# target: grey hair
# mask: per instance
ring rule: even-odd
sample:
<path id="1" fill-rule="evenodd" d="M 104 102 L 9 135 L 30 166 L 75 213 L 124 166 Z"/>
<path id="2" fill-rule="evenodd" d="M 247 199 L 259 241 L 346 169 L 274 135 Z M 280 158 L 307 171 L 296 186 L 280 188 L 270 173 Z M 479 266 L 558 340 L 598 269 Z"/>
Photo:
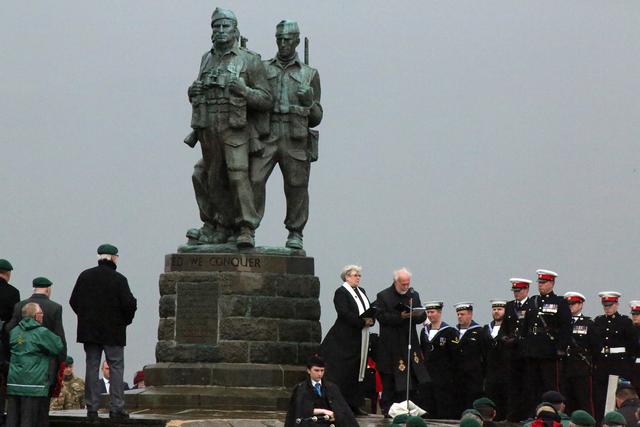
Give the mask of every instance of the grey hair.
<path id="1" fill-rule="evenodd" d="M 97 256 L 98 260 L 106 260 L 111 261 L 115 263 L 118 257 L 118 255 L 104 254 L 100 254 L 98 255 Z"/>
<path id="2" fill-rule="evenodd" d="M 30 318 L 34 319 L 36 315 L 36 313 L 40 310 L 41 312 L 41 307 L 36 303 L 31 302 L 33 303 L 28 303 L 23 306 L 21 310 L 21 314 L 23 318 Z"/>
<path id="3" fill-rule="evenodd" d="M 344 266 L 340 274 L 340 278 L 344 281 L 346 281 L 346 278 L 348 274 L 354 271 L 358 273 L 361 273 L 362 269 L 362 267 L 357 265 L 348 265 Z"/>
<path id="4" fill-rule="evenodd" d="M 394 282 L 397 282 L 398 279 L 401 274 L 405 274 L 410 278 L 412 277 L 412 273 L 405 267 L 401 267 L 393 272 L 393 278 Z"/>

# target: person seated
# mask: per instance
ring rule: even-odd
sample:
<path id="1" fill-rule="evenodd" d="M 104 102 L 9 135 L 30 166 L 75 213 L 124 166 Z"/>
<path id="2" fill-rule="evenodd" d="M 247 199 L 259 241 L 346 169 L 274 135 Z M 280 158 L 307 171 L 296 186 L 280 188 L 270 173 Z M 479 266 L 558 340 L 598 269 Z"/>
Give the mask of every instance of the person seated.
<path id="1" fill-rule="evenodd" d="M 575 410 L 571 415 L 570 423 L 570 427 L 595 427 L 596 421 L 589 413 L 584 410 Z"/>
<path id="2" fill-rule="evenodd" d="M 625 418 L 620 412 L 616 411 L 612 411 L 607 413 L 606 413 L 602 421 L 602 427 L 626 427 L 627 423 Z M 628 426 L 631 427 L 633 426 Z"/>
<path id="3" fill-rule="evenodd" d="M 84 380 L 74 375 L 73 371 L 74 365 L 74 360 L 71 356 L 67 355 L 64 368 L 62 386 L 59 396 L 51 399 L 50 406 L 51 411 L 56 410 L 85 409 L 85 385 Z"/>
<path id="4" fill-rule="evenodd" d="M 640 400 L 634 387 L 629 383 L 620 383 L 617 388 L 615 395 L 617 411 L 624 417 L 628 426 L 637 426 L 639 421 L 640 407 Z"/>
<path id="5" fill-rule="evenodd" d="M 141 389 L 145 388 L 144 375 L 144 370 L 139 370 L 141 371 L 137 371 L 133 379 L 133 384 L 135 385 L 131 388 L 133 389 Z"/>
<path id="6" fill-rule="evenodd" d="M 316 424 L 333 424 L 337 427 L 358 427 L 358 423 L 336 384 L 323 380 L 325 369 L 325 362 L 319 356 L 312 356 L 307 364 L 307 379 L 297 384 L 293 389 L 285 421 L 285 427 L 310 427 Z"/>
<path id="7" fill-rule="evenodd" d="M 109 394 L 110 382 L 110 371 L 109 366 L 106 360 L 103 361 L 102 370 L 103 377 L 99 379 L 99 388 L 101 394 Z M 127 382 L 124 382 L 123 385 L 125 391 L 130 389 L 130 388 Z"/>

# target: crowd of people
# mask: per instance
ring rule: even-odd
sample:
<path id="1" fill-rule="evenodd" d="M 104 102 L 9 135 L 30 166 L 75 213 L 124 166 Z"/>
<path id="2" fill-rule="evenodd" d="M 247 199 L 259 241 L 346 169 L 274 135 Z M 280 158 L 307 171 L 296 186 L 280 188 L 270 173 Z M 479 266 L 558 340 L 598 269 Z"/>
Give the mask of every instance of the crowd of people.
<path id="1" fill-rule="evenodd" d="M 7 259 L 0 259 L 0 329 L 1 335 L 0 354 L 0 426 L 13 427 L 45 427 L 49 425 L 48 416 L 49 410 L 86 408 L 89 419 L 97 419 L 101 393 L 110 393 L 110 418 L 121 419 L 130 417 L 124 408 L 124 391 L 129 386 L 123 381 L 124 367 L 124 347 L 126 343 L 126 328 L 133 320 L 138 304 L 130 290 L 126 277 L 117 271 L 118 249 L 109 243 L 98 246 L 98 265 L 82 272 L 77 279 L 69 303 L 77 317 L 77 341 L 83 344 L 86 358 L 86 369 L 84 381 L 73 374 L 73 358 L 68 355 L 62 316 L 62 306 L 51 299 L 53 282 L 44 276 L 33 279 L 33 293 L 28 299 L 20 300 L 20 291 L 10 284 L 13 266 Z M 139 386 L 145 383 L 141 371 L 133 381 Z M 99 367 L 104 353 L 105 359 L 102 367 L 103 377 L 99 378 Z M 5 398 L 8 402 L 5 420 Z"/>
<path id="2" fill-rule="evenodd" d="M 338 318 L 321 344 L 320 353 L 326 364 L 326 380 L 337 386 L 354 416 L 366 415 L 363 405 L 365 396 L 373 400 L 373 412 L 378 395 L 381 413 L 390 418 L 391 406 L 408 399 L 426 410 L 428 418 L 457 419 L 479 399 L 486 398 L 492 402 L 495 421 L 523 422 L 536 416 L 542 403 L 540 397 L 551 391 L 562 397 L 562 414 L 581 410 L 602 424 L 610 376 L 617 376 L 616 400 L 619 410 L 626 411 L 630 425 L 637 425 L 640 410 L 640 301 L 631 301 L 631 318 L 619 312 L 621 293 L 611 291 L 598 293 L 604 312 L 593 319 L 581 312 L 587 297 L 573 290 L 561 296 L 553 292 L 558 275 L 549 269 L 536 271 L 538 295 L 528 296 L 532 280 L 515 278 L 509 280 L 513 300 L 491 300 L 492 322 L 483 326 L 473 320 L 474 304 L 470 302 L 454 304 L 458 323 L 450 326 L 442 320 L 443 301 L 422 302 L 419 293 L 411 287 L 411 273 L 405 268 L 395 271 L 391 286 L 379 292 L 372 303 L 360 286 L 361 267 L 349 264 L 341 272 L 342 285 L 336 291 L 333 299 Z M 368 330 L 377 322 L 380 328 L 379 337 Z"/>

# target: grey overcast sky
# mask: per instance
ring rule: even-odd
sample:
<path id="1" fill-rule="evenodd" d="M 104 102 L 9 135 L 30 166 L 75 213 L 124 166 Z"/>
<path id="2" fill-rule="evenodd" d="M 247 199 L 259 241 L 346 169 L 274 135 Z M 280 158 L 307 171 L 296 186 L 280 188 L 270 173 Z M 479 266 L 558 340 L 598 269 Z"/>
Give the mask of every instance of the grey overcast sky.
<path id="1" fill-rule="evenodd" d="M 533 278 L 538 267 L 558 271 L 557 293 L 578 289 L 588 296 L 587 314 L 598 314 L 597 291 L 621 290 L 624 301 L 640 297 L 639 201 L 640 165 L 640 1 L 411 1 L 392 3 L 385 1 L 225 1 L 4 1 L 0 11 L 0 183 L 2 188 L 0 254 L 15 266 L 12 282 L 28 297 L 33 276 L 46 275 L 55 282 L 53 298 L 63 304 L 68 341 L 75 342 L 76 320 L 67 302 L 79 271 L 94 265 L 96 245 L 108 240 L 121 248 L 119 271 L 127 275 L 140 307 L 128 332 L 127 381 L 144 364 L 153 363 L 158 317 L 158 280 L 165 254 L 175 251 L 188 228 L 200 225 L 191 184 L 192 167 L 201 154 L 181 143 L 189 129 L 190 109 L 185 92 L 195 77 L 202 53 L 210 48 L 210 14 L 216 5 L 234 9 L 250 47 L 268 59 L 275 53 L 274 25 L 283 18 L 298 20 L 303 34 L 311 39 L 311 64 L 320 71 L 325 115 L 320 130 L 320 160 L 311 167 L 311 218 L 305 232 L 305 249 L 314 259 L 321 283 L 322 321 L 324 334 L 336 319 L 332 299 L 341 266 L 352 262 L 364 266 L 363 286 L 371 297 L 390 284 L 392 269 L 406 265 L 414 274 L 413 284 L 424 299 L 444 299 L 446 320 L 454 322 L 453 302 L 474 300 L 478 322 L 489 321 L 489 299 L 510 297 L 508 278 L 515 276 Z M 284 244 L 282 177 L 277 172 L 269 183 L 267 215 L 257 235 L 258 244 Z M 74 343 L 69 349 L 84 373 L 82 348 Z"/>

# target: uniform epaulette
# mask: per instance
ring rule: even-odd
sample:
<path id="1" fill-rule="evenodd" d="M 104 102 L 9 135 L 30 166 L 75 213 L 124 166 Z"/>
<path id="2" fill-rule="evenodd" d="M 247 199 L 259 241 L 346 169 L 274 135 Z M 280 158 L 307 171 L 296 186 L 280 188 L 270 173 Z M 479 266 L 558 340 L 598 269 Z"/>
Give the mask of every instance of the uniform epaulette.
<path id="1" fill-rule="evenodd" d="M 261 59 L 261 55 L 245 47 L 240 46 L 239 49 L 244 52 L 250 55 L 255 56 L 259 59 Z"/>

